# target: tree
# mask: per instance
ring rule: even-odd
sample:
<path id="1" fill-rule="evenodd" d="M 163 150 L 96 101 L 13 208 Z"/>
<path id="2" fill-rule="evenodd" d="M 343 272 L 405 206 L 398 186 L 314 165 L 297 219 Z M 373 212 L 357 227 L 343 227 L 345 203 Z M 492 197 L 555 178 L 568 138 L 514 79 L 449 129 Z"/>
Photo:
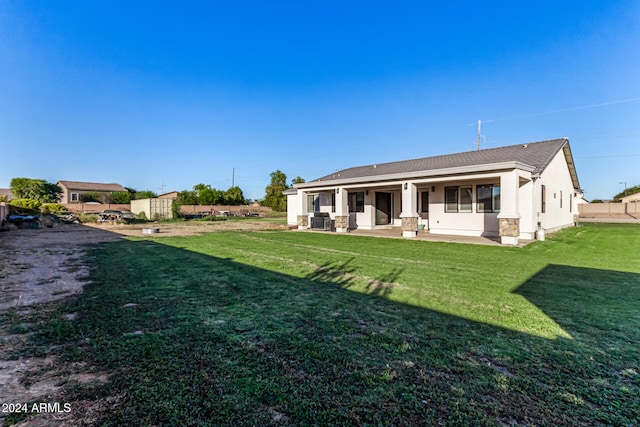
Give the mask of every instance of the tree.
<path id="1" fill-rule="evenodd" d="M 197 195 L 195 191 L 188 190 L 184 190 L 179 192 L 178 191 L 177 199 L 176 201 L 181 205 L 194 205 L 198 204 L 197 201 Z"/>
<path id="2" fill-rule="evenodd" d="M 242 205 L 246 203 L 242 190 L 237 185 L 228 189 L 224 194 L 224 203 L 230 205 Z"/>
<path id="3" fill-rule="evenodd" d="M 305 179 L 299 176 L 298 176 L 292 180 L 292 186 L 299 183 L 304 183 L 306 182 Z"/>
<path id="4" fill-rule="evenodd" d="M 94 202 L 103 203 L 110 203 L 111 199 L 107 193 L 94 191 L 92 192 L 88 192 L 84 193 L 79 196 L 81 202 L 84 203 Z"/>
<path id="5" fill-rule="evenodd" d="M 57 185 L 41 179 L 21 178 L 13 178 L 10 182 L 10 188 L 13 194 L 16 199 L 30 199 L 38 201 L 42 203 L 56 203 L 63 191 Z"/>
<path id="6" fill-rule="evenodd" d="M 271 182 L 265 189 L 266 194 L 262 204 L 271 208 L 276 211 L 281 212 L 286 211 L 286 197 L 282 192 L 289 188 L 286 183 L 287 181 L 286 175 L 280 170 L 276 170 L 270 174 L 271 178 Z"/>
<path id="7" fill-rule="evenodd" d="M 623 197 L 640 192 L 640 185 L 635 185 L 635 186 L 628 188 L 627 188 L 623 191 L 617 194 L 613 197 L 613 200 L 618 201 Z"/>
<path id="8" fill-rule="evenodd" d="M 221 203 L 222 195 L 220 191 L 208 185 L 203 184 L 199 184 L 194 186 L 194 190 L 197 194 L 196 198 L 197 200 L 197 204 L 204 205 L 215 205 Z"/>
<path id="9" fill-rule="evenodd" d="M 110 203 L 122 204 L 126 204 L 130 203 L 131 199 L 131 193 L 129 192 L 112 192 L 109 198 Z"/>
<path id="10" fill-rule="evenodd" d="M 154 192 L 150 190 L 144 190 L 142 191 L 134 191 L 133 196 L 132 194 L 131 200 L 136 200 L 152 198 L 156 198 L 157 196 L 158 195 Z"/>

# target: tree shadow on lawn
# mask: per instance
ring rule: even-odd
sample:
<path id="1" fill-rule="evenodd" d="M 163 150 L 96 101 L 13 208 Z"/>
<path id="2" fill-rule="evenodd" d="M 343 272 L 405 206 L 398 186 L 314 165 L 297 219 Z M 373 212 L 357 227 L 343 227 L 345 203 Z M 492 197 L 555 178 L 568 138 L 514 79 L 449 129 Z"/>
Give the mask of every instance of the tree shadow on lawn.
<path id="1" fill-rule="evenodd" d="M 557 323 L 575 339 L 588 344 L 603 338 L 626 340 L 640 348 L 640 274 L 625 272 L 549 264 L 512 292 L 524 297 Z"/>
<path id="2" fill-rule="evenodd" d="M 604 343 L 593 337 L 588 346 L 571 339 L 549 340 L 385 299 L 402 270 L 397 268 L 368 282 L 368 294 L 350 291 L 356 280 L 350 259 L 327 262 L 301 278 L 149 241 L 125 241 L 103 244 L 94 252 L 96 266 L 86 292 L 60 309 L 59 313 L 79 313 L 60 337 L 45 331 L 36 337 L 42 345 L 56 345 L 61 359 L 84 366 L 85 370 L 110 371 L 110 382 L 92 387 L 79 385 L 66 387 L 66 401 L 113 402 L 99 416 L 98 423 L 110 425 L 504 425 L 564 425 L 635 424 L 640 392 L 635 354 L 609 358 L 609 345 L 626 346 L 624 338 L 613 335 Z M 517 290 L 543 309 L 558 316 L 578 334 L 582 329 L 577 311 L 559 309 L 551 299 L 559 295 L 546 292 L 545 277 L 538 275 Z M 623 318 L 612 318 L 609 328 L 626 327 Z M 585 291 L 584 302 L 594 302 L 599 298 Z"/>
<path id="3" fill-rule="evenodd" d="M 345 289 L 355 288 L 356 284 L 356 268 L 350 265 L 355 258 L 352 257 L 344 261 L 328 261 L 319 266 L 312 272 L 305 276 L 305 280 L 322 283 L 331 283 Z M 383 297 L 389 296 L 392 292 L 396 281 L 405 269 L 396 267 L 391 269 L 388 273 L 383 274 L 378 277 L 367 280 L 364 290 L 371 295 Z"/>

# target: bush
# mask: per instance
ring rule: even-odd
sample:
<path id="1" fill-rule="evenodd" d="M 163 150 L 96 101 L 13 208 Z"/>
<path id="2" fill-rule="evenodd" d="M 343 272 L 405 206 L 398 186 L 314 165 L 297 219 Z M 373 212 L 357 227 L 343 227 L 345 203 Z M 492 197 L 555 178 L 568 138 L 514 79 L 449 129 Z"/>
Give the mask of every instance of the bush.
<path id="1" fill-rule="evenodd" d="M 173 201 L 172 204 L 171 208 L 172 212 L 172 218 L 175 219 L 179 219 L 182 217 L 180 208 L 181 204 L 176 201 Z"/>
<path id="2" fill-rule="evenodd" d="M 111 203 L 122 204 L 127 204 L 131 202 L 131 194 L 128 192 L 114 192 L 110 195 L 109 200 Z"/>
<path id="3" fill-rule="evenodd" d="M 50 213 L 63 212 L 67 210 L 65 206 L 61 204 L 55 203 L 49 203 L 47 204 L 43 204 L 41 207 L 41 211 L 44 213 Z"/>
<path id="4" fill-rule="evenodd" d="M 20 208 L 24 208 L 34 210 L 38 210 L 40 207 L 42 203 L 39 201 L 34 199 L 24 198 L 22 199 L 15 199 L 10 202 L 10 205 Z"/>
<path id="5" fill-rule="evenodd" d="M 96 214 L 91 214 L 81 213 L 78 218 L 81 223 L 97 223 L 98 221 L 99 216 Z"/>

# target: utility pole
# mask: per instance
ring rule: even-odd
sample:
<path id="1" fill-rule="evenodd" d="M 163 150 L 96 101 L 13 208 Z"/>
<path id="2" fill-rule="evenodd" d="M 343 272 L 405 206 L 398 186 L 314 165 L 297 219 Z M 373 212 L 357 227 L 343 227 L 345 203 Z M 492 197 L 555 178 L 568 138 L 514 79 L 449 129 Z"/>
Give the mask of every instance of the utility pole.
<path id="1" fill-rule="evenodd" d="M 625 182 L 619 182 L 619 184 L 624 184 L 624 197 L 626 197 L 627 193 L 626 195 L 627 191 L 627 183 Z"/>
<path id="2" fill-rule="evenodd" d="M 235 166 L 232 170 L 232 187 L 231 185 L 232 189 L 235 185 L 234 186 L 235 172 Z"/>
<path id="3" fill-rule="evenodd" d="M 481 120 L 478 120 L 477 125 L 477 151 L 480 151 L 481 147 Z"/>

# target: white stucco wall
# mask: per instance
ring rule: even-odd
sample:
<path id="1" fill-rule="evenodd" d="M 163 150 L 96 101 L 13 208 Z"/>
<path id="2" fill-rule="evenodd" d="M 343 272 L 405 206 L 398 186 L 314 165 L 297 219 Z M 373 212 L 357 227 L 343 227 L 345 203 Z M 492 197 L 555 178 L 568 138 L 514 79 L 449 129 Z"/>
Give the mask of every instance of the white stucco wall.
<path id="1" fill-rule="evenodd" d="M 527 181 L 520 184 L 519 190 L 518 207 L 518 213 L 520 216 L 520 234 L 518 237 L 521 239 L 535 239 L 535 232 L 537 228 L 536 213 L 537 212 L 534 201 L 534 191 L 535 185 L 533 181 Z"/>
<path id="2" fill-rule="evenodd" d="M 574 215 L 578 214 L 578 198 L 574 197 L 574 187 L 566 163 L 564 152 L 560 150 L 535 183 L 533 196 L 535 209 L 534 218 L 534 223 L 537 227 L 537 222 L 540 221 L 543 228 L 549 233 L 574 224 Z M 542 185 L 546 185 L 546 213 L 541 213 L 541 201 Z M 562 194 L 562 208 L 560 205 L 560 198 Z M 573 204 L 570 210 L 570 200 Z"/>
<path id="3" fill-rule="evenodd" d="M 460 175 L 448 178 L 438 177 L 419 178 L 408 182 L 416 185 L 417 192 L 429 191 L 429 214 L 417 213 L 424 218 L 428 217 L 428 231 L 434 234 L 444 234 L 495 237 L 499 236 L 499 226 L 498 213 L 489 213 L 477 212 L 477 185 L 501 185 L 501 207 L 503 215 L 516 215 L 520 220 L 520 239 L 534 239 L 539 220 L 548 233 L 574 224 L 574 215 L 578 214 L 578 203 L 582 200 L 575 196 L 575 190 L 567 165 L 563 150 L 560 150 L 553 159 L 539 178 L 533 179 L 531 172 L 527 167 L 497 170 L 470 175 Z M 350 214 L 350 227 L 369 229 L 376 227 L 375 195 L 377 190 L 392 193 L 392 225 L 401 225 L 402 195 L 400 188 L 404 181 L 393 181 L 384 183 L 373 183 L 369 186 L 340 187 L 347 193 L 365 192 L 364 212 Z M 472 186 L 472 212 L 445 212 L 445 186 Z M 307 194 L 313 193 L 310 188 L 305 192 L 299 190 L 297 195 L 288 195 L 288 224 L 297 224 L 297 215 L 309 214 L 304 207 Z M 329 212 L 333 220 L 336 214 L 332 210 L 331 195 L 333 190 L 324 188 L 320 193 L 320 212 Z M 541 213 L 541 186 L 546 185 L 547 196 L 545 213 Z M 516 190 L 517 185 L 517 204 L 509 203 Z M 560 196 L 562 192 L 562 207 L 560 207 Z M 419 199 L 417 205 L 420 212 Z"/>
<path id="4" fill-rule="evenodd" d="M 287 221 L 288 225 L 293 226 L 297 225 L 297 217 L 300 213 L 301 206 L 299 192 L 297 194 L 287 195 Z"/>
<path id="5" fill-rule="evenodd" d="M 457 181 L 435 185 L 435 191 L 430 193 L 429 221 L 428 223 L 429 231 L 434 234 L 445 234 L 471 236 L 498 236 L 499 232 L 499 225 L 497 217 L 498 213 L 478 213 L 476 202 L 477 192 L 476 185 L 499 184 L 498 177 L 490 179 Z M 468 185 L 473 185 L 472 212 L 468 213 L 459 212 L 453 213 L 449 212 L 445 212 L 445 187 L 452 186 L 465 186 Z"/>

